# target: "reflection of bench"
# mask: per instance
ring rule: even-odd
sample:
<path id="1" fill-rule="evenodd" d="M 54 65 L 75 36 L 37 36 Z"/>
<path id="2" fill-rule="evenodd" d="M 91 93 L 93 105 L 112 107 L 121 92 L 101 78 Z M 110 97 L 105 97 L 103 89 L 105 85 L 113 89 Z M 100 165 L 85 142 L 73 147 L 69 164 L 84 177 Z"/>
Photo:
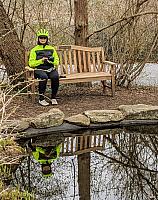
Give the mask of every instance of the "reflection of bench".
<path id="1" fill-rule="evenodd" d="M 105 61 L 103 47 L 86 47 L 71 45 L 63 45 L 58 47 L 58 52 L 60 60 L 59 68 L 58 69 L 60 74 L 67 77 L 63 78 L 60 78 L 60 83 L 62 84 L 75 83 L 88 82 L 97 81 L 101 81 L 103 85 L 103 90 L 105 93 L 106 81 L 109 80 L 111 84 L 110 88 L 112 92 L 113 97 L 115 93 L 115 68 L 116 64 L 112 62 L 108 61 Z M 35 83 L 38 82 L 34 80 L 34 76 L 33 69 L 26 67 L 26 78 L 28 82 L 28 88 L 29 88 L 32 95 L 32 100 L 35 101 Z"/>
<path id="2" fill-rule="evenodd" d="M 62 142 L 61 156 L 66 156 L 79 155 L 85 153 L 87 153 L 93 151 L 100 150 L 104 150 L 105 148 L 105 139 L 103 135 L 85 135 L 81 136 L 69 137 L 65 138 L 65 142 L 63 144 Z"/>

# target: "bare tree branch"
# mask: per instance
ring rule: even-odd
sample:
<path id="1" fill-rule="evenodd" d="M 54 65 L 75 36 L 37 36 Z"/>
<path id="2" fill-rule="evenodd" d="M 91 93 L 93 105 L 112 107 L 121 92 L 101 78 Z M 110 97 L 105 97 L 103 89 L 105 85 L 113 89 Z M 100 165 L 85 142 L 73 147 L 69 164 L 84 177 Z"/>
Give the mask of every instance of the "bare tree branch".
<path id="1" fill-rule="evenodd" d="M 140 13 L 133 15 L 125 17 L 124 17 L 121 19 L 120 19 L 109 25 L 96 31 L 95 31 L 89 35 L 87 36 L 87 40 L 88 39 L 95 34 L 100 32 L 113 26 L 116 25 L 116 24 L 129 19 L 132 18 L 133 18 L 144 15 L 149 15 L 153 14 L 158 15 L 158 12 L 151 11 L 153 12 L 146 12 Z"/>
<path id="2" fill-rule="evenodd" d="M 126 167 L 133 168 L 145 171 L 156 173 L 158 173 L 158 171 L 153 170 L 151 169 L 139 167 L 135 165 L 130 165 L 121 161 L 118 160 L 103 153 L 98 151 L 95 151 L 96 153 L 111 160 L 115 163 L 117 163 L 122 165 Z"/>

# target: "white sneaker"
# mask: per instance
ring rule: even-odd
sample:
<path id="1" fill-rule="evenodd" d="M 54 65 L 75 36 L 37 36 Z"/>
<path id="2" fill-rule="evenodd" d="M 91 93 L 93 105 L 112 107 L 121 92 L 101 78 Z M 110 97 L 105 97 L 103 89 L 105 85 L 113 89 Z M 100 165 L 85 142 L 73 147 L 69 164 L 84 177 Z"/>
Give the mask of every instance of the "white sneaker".
<path id="1" fill-rule="evenodd" d="M 39 100 L 39 104 L 43 106 L 48 106 L 50 104 L 45 100 Z"/>
<path id="2" fill-rule="evenodd" d="M 56 99 L 51 99 L 52 105 L 57 105 L 58 103 Z"/>

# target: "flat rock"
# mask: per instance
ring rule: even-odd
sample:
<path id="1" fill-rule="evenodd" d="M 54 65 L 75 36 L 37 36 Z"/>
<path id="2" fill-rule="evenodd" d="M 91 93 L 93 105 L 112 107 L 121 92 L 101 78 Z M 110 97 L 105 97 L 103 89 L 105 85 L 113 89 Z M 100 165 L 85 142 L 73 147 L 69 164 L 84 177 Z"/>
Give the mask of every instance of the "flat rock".
<path id="1" fill-rule="evenodd" d="M 46 113 L 43 113 L 37 116 L 37 117 L 32 120 L 31 121 L 31 125 L 35 128 L 47 128 L 56 126 L 60 126 L 63 122 L 64 117 L 64 113 L 59 109 L 58 108 L 54 108 L 50 110 Z"/>
<path id="2" fill-rule="evenodd" d="M 135 105 L 122 105 L 118 107 L 120 108 L 118 108 L 123 114 L 126 120 L 131 120 L 129 119 L 136 120 L 140 119 L 145 120 L 153 120 L 158 119 L 158 106 L 147 105 L 143 104 L 137 104 Z"/>
<path id="3" fill-rule="evenodd" d="M 2 131 L 6 131 L 6 133 L 9 132 L 21 132 L 29 128 L 29 123 L 27 121 L 19 120 L 7 120 L 9 121 L 4 121 L 3 124 L 2 128 L 1 126 Z"/>
<path id="4" fill-rule="evenodd" d="M 93 123 L 99 123 L 114 122 L 120 121 L 124 119 L 124 117 L 122 113 L 120 111 L 116 110 L 87 110 L 89 111 L 85 111 L 84 113 L 89 119 L 90 117 L 90 121 Z"/>
<path id="5" fill-rule="evenodd" d="M 77 114 L 79 115 L 76 115 L 69 117 L 65 119 L 66 122 L 81 126 L 89 126 L 90 124 L 90 119 L 86 116 L 82 114 Z"/>

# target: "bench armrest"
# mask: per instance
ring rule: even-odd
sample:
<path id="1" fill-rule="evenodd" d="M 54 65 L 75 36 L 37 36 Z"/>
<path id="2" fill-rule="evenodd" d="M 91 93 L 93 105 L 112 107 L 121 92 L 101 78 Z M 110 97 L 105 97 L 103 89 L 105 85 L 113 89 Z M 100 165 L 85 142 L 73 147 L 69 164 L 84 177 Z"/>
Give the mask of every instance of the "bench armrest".
<path id="1" fill-rule="evenodd" d="M 103 61 L 103 64 L 116 65 L 118 64 L 110 61 Z"/>
<path id="2" fill-rule="evenodd" d="M 116 72 L 116 65 L 118 64 L 110 61 L 104 61 L 101 63 L 105 64 L 110 65 L 109 70 L 110 73 L 115 76 Z M 104 68 L 103 66 L 102 71 Z"/>
<path id="3" fill-rule="evenodd" d="M 29 71 L 34 71 L 34 68 L 32 68 L 28 66 L 26 66 L 25 69 Z"/>
<path id="4" fill-rule="evenodd" d="M 34 79 L 34 70 L 36 69 L 32 68 L 31 68 L 28 66 L 25 67 L 26 73 L 25 71 L 26 79 L 26 80 L 33 79 Z"/>

